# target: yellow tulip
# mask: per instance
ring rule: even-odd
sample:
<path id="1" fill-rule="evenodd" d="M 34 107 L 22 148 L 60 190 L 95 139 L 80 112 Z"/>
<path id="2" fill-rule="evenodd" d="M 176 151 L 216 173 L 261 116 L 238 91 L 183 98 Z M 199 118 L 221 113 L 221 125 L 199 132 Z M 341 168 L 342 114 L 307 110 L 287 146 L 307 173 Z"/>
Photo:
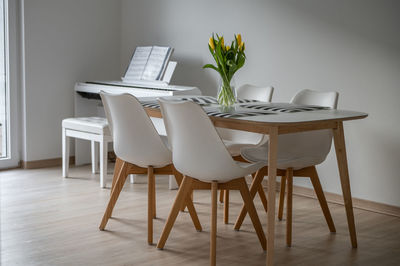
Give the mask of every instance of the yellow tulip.
<path id="1" fill-rule="evenodd" d="M 226 47 L 226 51 L 227 51 L 231 48 L 230 47 L 228 44 Z"/>
<path id="2" fill-rule="evenodd" d="M 215 50 L 214 39 L 211 37 L 210 36 L 209 42 L 209 46 L 210 46 L 212 50 Z"/>
<path id="3" fill-rule="evenodd" d="M 245 45 L 243 41 L 239 46 L 239 50 L 242 51 L 246 50 L 245 49 Z"/>
<path id="4" fill-rule="evenodd" d="M 222 48 L 224 48 L 224 38 L 222 37 L 220 37 L 221 45 Z"/>
<path id="5" fill-rule="evenodd" d="M 237 42 L 239 46 L 243 43 L 242 42 L 241 34 L 238 34 L 237 37 Z"/>

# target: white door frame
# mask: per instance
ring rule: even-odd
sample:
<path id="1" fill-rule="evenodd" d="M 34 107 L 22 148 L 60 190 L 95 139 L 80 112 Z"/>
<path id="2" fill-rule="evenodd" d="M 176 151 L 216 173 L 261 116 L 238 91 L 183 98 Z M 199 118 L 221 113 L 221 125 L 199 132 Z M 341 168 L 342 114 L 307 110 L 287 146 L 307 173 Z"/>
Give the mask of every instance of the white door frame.
<path id="1" fill-rule="evenodd" d="M 19 112 L 19 93 L 18 74 L 21 71 L 18 71 L 19 65 L 18 54 L 20 47 L 19 43 L 23 42 L 17 42 L 19 30 L 17 26 L 17 20 L 19 13 L 19 0 L 4 0 L 4 10 L 6 10 L 5 15 L 5 58 L 6 62 L 5 66 L 6 70 L 6 88 L 7 93 L 6 97 L 7 109 L 7 121 L 9 121 L 9 127 L 7 127 L 7 138 L 8 151 L 7 158 L 0 159 L 0 169 L 18 167 L 20 160 L 20 149 L 19 151 L 21 137 L 19 129 L 20 125 Z"/>

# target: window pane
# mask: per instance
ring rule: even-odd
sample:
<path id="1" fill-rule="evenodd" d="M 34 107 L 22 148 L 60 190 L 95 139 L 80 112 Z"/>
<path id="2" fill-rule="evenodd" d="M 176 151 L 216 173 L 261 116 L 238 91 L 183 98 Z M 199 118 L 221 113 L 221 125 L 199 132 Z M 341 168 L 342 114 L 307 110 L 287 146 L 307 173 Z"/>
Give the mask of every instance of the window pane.
<path id="1" fill-rule="evenodd" d="M 6 75 L 5 70 L 6 72 L 5 63 L 6 63 L 5 56 L 5 24 L 4 5 L 4 1 L 0 0 L 0 158 L 8 157 L 7 150 L 8 150 L 7 143 L 8 143 L 7 138 L 7 133 L 8 123 L 7 119 L 8 103 L 8 97 L 6 82 Z"/>

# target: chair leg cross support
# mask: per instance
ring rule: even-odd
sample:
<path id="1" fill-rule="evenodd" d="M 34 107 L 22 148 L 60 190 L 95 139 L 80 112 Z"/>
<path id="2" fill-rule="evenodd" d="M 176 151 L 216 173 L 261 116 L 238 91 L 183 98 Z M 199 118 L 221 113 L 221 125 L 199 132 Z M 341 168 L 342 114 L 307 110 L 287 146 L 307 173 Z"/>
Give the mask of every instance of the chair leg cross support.
<path id="1" fill-rule="evenodd" d="M 252 200 L 253 200 L 260 187 L 262 188 L 261 185 L 261 183 L 264 177 L 267 173 L 267 169 L 265 168 L 261 168 L 256 174 L 250 187 L 250 193 L 249 191 Z M 243 222 L 245 217 L 247 214 L 247 210 L 245 207 L 245 205 L 243 205 L 240 213 L 235 223 L 234 228 L 235 230 L 239 230 Z"/>
<path id="2" fill-rule="evenodd" d="M 172 164 L 161 168 L 155 168 L 151 166 L 144 168 L 137 166 L 117 158 L 115 166 L 110 198 L 99 228 L 100 230 L 104 230 L 110 217 L 127 178 L 131 174 L 143 174 L 147 172 L 148 178 L 148 243 L 149 245 L 153 244 L 153 220 L 156 216 L 156 204 L 155 181 L 155 175 L 160 174 L 167 175 L 174 174 L 178 184 L 181 184 L 182 180 L 182 175 L 176 171 Z M 188 208 L 190 216 L 197 231 L 203 231 L 190 195 L 188 195 L 182 201 L 184 206 Z"/>
<path id="3" fill-rule="evenodd" d="M 211 208 L 211 228 L 210 239 L 211 237 L 210 246 L 210 261 L 211 265 L 215 265 L 216 261 L 216 239 L 217 225 L 216 227 L 217 219 L 217 189 L 233 190 L 231 189 L 239 190 L 243 199 L 245 211 L 248 211 L 254 227 L 262 247 L 265 251 L 267 245 L 265 235 L 253 202 L 251 195 L 249 191 L 244 177 L 232 180 L 228 182 L 224 183 L 211 182 L 211 183 L 204 182 L 187 176 L 185 176 L 180 187 L 173 206 L 171 210 L 157 245 L 157 249 L 163 249 L 181 208 L 181 202 L 189 197 L 191 192 L 196 189 L 211 189 L 212 197 Z"/>
<path id="4" fill-rule="evenodd" d="M 287 185 L 287 202 L 286 221 L 287 233 L 286 238 L 288 246 L 291 246 L 292 240 L 292 205 L 293 183 L 293 176 L 310 177 L 312 183 L 329 229 L 332 233 L 336 231 L 332 217 L 325 197 L 322 188 L 315 166 L 312 166 L 298 170 L 294 170 L 290 168 L 285 171 L 281 171 L 278 173 L 282 174 L 280 195 L 278 215 L 278 219 L 282 221 L 283 214 L 286 183 Z M 254 177 L 250 190 L 250 195 L 253 200 L 258 191 L 261 198 L 265 195 L 261 185 L 261 183 L 268 170 L 266 166 L 258 171 Z M 247 209 L 243 206 L 234 226 L 234 230 L 239 230 L 247 213 Z M 262 201 L 267 212 L 266 203 L 262 200 Z"/>

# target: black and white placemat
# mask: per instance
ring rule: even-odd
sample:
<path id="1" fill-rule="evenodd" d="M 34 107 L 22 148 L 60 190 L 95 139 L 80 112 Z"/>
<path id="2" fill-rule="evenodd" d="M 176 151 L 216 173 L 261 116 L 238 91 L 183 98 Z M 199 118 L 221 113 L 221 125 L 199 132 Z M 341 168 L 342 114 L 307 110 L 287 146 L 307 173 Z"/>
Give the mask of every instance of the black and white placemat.
<path id="1" fill-rule="evenodd" d="M 275 113 L 263 110 L 251 110 L 241 109 L 239 110 L 234 107 L 230 108 L 227 108 L 227 110 L 223 110 L 223 108 L 216 106 L 211 107 L 207 105 L 217 104 L 216 98 L 209 96 L 201 96 L 199 97 L 183 97 L 178 99 L 181 100 L 192 101 L 202 106 L 207 115 L 217 117 L 230 118 L 234 118 L 254 116 L 274 114 Z M 152 100 L 150 101 L 140 101 L 143 107 L 148 108 L 158 109 L 161 107 L 157 101 Z M 242 100 L 243 102 L 247 102 L 249 100 Z M 212 102 L 214 98 L 216 102 Z"/>
<path id="2" fill-rule="evenodd" d="M 196 103 L 202 106 L 214 104 L 218 104 L 218 102 L 216 98 L 211 96 L 184 96 L 180 97 L 175 97 L 174 100 L 180 101 L 191 101 Z M 141 102 L 144 107 L 151 108 L 156 108 L 156 109 L 160 108 L 158 102 L 155 100 L 152 100 L 148 101 L 141 101 Z M 260 101 L 255 100 L 241 99 L 237 99 L 237 103 L 243 104 L 244 103 L 256 103 Z"/>
<path id="3" fill-rule="evenodd" d="M 269 115 L 274 114 L 276 113 L 266 111 L 254 110 L 255 111 L 240 110 L 224 111 L 218 108 L 204 108 L 204 110 L 207 114 L 209 116 L 219 117 L 226 118 L 234 118 L 247 117 L 265 115 Z"/>
<path id="4" fill-rule="evenodd" d="M 191 96 L 187 97 L 183 96 L 181 97 L 173 98 L 176 100 L 191 101 L 196 103 L 202 106 L 205 112 L 210 116 L 228 118 L 235 118 L 255 116 L 266 115 L 281 113 L 290 113 L 311 111 L 320 110 L 331 109 L 327 107 L 316 106 L 310 105 L 298 105 L 287 103 L 262 103 L 254 100 L 238 99 L 238 105 L 232 108 L 228 108 L 225 110 L 216 104 L 218 103 L 216 98 L 211 96 Z M 159 109 L 160 107 L 159 103 L 155 100 L 148 101 L 141 101 L 142 106 L 148 108 Z"/>
<path id="5" fill-rule="evenodd" d="M 178 98 L 181 100 L 194 102 L 200 105 L 217 104 L 218 104 L 218 102 L 217 98 L 210 96 L 191 96 L 187 97 L 183 96 Z M 240 99 L 238 98 L 236 102 L 237 103 L 253 103 L 260 102 L 256 100 Z"/>
<path id="6" fill-rule="evenodd" d="M 240 105 L 240 107 L 245 108 L 256 110 L 260 110 L 273 112 L 288 113 L 302 112 L 320 110 L 325 110 L 329 109 L 331 108 L 327 107 L 308 105 L 299 105 L 284 103 L 257 103 L 253 104 L 244 104 Z"/>

